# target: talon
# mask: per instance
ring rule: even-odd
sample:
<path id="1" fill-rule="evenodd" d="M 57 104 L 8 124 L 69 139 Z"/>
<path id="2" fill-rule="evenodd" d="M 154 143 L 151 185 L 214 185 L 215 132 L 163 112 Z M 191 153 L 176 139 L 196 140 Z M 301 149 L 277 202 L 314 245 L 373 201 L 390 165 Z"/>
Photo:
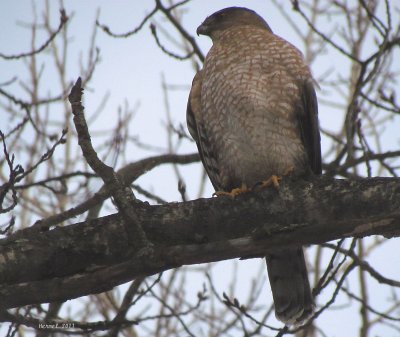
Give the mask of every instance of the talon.
<path id="1" fill-rule="evenodd" d="M 240 194 L 246 193 L 250 191 L 250 189 L 244 184 L 243 183 L 241 187 L 232 189 L 230 192 L 222 191 L 218 191 L 214 192 L 212 196 L 218 196 L 216 197 L 223 196 L 227 196 L 234 197 Z"/>

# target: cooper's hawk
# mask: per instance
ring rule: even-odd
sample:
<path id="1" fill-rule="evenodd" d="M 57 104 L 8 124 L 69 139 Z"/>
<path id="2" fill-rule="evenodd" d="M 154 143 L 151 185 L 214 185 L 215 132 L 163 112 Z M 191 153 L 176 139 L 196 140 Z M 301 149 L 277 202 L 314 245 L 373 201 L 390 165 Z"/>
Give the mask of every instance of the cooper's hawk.
<path id="1" fill-rule="evenodd" d="M 197 29 L 197 33 L 211 37 L 213 44 L 205 60 L 203 68 L 195 76 L 190 93 L 187 110 L 187 120 L 189 131 L 196 142 L 205 168 L 216 191 L 226 191 L 245 186 L 250 187 L 274 175 L 283 175 L 290 170 L 296 176 L 321 173 L 320 139 L 318 127 L 317 102 L 310 71 L 303 59 L 301 52 L 289 43 L 273 33 L 266 22 L 253 11 L 245 8 L 231 7 L 219 11 L 208 17 Z M 300 323 L 312 312 L 313 302 L 302 247 L 277 250 L 267 254 L 266 259 L 277 318 L 287 323 Z"/>

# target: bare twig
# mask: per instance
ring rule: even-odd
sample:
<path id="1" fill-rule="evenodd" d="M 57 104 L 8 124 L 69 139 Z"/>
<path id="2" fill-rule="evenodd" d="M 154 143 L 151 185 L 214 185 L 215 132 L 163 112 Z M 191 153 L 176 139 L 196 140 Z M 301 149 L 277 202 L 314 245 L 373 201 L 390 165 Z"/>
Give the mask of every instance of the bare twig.
<path id="1" fill-rule="evenodd" d="M 29 52 L 11 55 L 5 55 L 7 54 L 0 53 L 0 58 L 2 58 L 8 60 L 14 60 L 26 57 L 28 57 L 32 56 L 41 52 L 47 47 L 50 45 L 50 44 L 61 31 L 64 26 L 67 22 L 68 21 L 68 17 L 64 9 L 60 9 L 60 22 L 58 28 L 54 32 L 50 34 L 49 38 L 37 49 Z"/>

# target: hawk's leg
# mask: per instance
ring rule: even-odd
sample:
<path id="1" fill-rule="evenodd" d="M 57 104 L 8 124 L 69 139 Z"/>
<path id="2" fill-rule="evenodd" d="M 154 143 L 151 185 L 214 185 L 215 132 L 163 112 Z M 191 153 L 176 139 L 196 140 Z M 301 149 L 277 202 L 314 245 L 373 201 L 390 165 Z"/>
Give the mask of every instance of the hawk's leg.
<path id="1" fill-rule="evenodd" d="M 214 195 L 218 197 L 221 196 L 229 196 L 234 197 L 240 194 L 246 193 L 250 191 L 251 189 L 248 188 L 246 184 L 242 184 L 241 187 L 235 188 L 230 191 L 231 192 L 221 191 L 217 191 L 213 193 L 213 197 Z"/>
<path id="2" fill-rule="evenodd" d="M 290 175 L 294 170 L 294 167 L 290 167 L 281 175 L 272 175 L 267 179 L 261 182 L 261 188 L 265 188 L 270 186 L 273 185 L 277 190 L 279 187 L 279 181 L 282 180 L 282 177 Z"/>

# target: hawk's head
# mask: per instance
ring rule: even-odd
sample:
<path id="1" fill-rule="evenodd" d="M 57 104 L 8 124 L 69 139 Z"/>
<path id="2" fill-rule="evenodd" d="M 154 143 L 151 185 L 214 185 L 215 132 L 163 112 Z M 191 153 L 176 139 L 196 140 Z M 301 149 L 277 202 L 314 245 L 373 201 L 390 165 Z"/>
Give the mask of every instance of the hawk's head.
<path id="1" fill-rule="evenodd" d="M 205 35 L 209 36 L 213 39 L 221 32 L 232 27 L 236 26 L 249 25 L 258 27 L 266 29 L 272 32 L 266 21 L 255 12 L 249 9 L 241 7 L 230 7 L 218 11 L 211 15 L 207 17 L 201 25 L 197 29 L 197 34 Z"/>

